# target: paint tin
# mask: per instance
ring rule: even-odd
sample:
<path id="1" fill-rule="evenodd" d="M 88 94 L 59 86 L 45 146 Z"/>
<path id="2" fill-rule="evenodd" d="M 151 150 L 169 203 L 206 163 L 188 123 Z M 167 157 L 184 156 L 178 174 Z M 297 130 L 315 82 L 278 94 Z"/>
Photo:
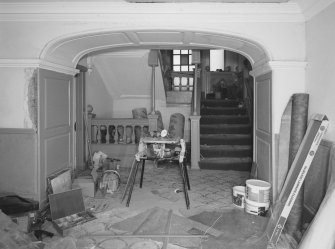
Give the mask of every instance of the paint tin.
<path id="1" fill-rule="evenodd" d="M 245 206 L 245 186 L 234 186 L 233 189 L 233 193 L 232 200 L 234 205 L 240 208 L 244 208 Z"/>
<path id="2" fill-rule="evenodd" d="M 245 200 L 245 212 L 255 215 L 262 216 L 266 216 L 268 210 L 270 205 L 270 202 L 264 203 L 256 202 L 246 199 Z"/>
<path id="3" fill-rule="evenodd" d="M 269 183 L 265 181 L 253 179 L 251 179 L 246 181 L 246 199 L 247 199 L 251 201 L 262 203 L 266 203 L 269 202 L 270 189 L 271 187 L 270 183 Z"/>

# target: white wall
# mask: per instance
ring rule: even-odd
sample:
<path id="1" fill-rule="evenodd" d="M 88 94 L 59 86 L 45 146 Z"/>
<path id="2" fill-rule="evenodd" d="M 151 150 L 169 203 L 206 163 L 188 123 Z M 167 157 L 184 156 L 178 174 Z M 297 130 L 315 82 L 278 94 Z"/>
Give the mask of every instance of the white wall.
<path id="1" fill-rule="evenodd" d="M 7 20 L 2 25 L 0 45 L 4 49 L 0 50 L 0 57 L 15 63 L 19 59 L 27 60 L 43 58 L 43 52 L 53 40 L 77 34 L 88 34 L 91 42 L 95 40 L 94 32 L 104 31 L 151 30 L 166 30 L 171 32 L 156 38 L 154 33 L 146 32 L 139 34 L 129 33 L 130 46 L 138 45 L 149 48 L 155 46 L 155 40 L 161 44 L 162 39 L 168 46 L 182 44 L 178 41 L 180 34 L 172 30 L 198 31 L 197 34 L 207 33 L 224 34 L 229 38 L 219 38 L 215 44 L 224 48 L 234 47 L 238 50 L 245 51 L 245 47 L 251 41 L 252 46 L 261 46 L 271 61 L 305 61 L 305 36 L 304 21 L 302 15 L 293 4 L 270 5 L 240 5 L 215 3 L 209 4 L 194 3 L 190 4 L 130 4 L 126 2 L 102 3 L 91 5 L 87 3 L 81 3 L 77 6 L 73 3 L 68 5 L 64 2 L 60 5 L 53 5 L 49 8 L 42 4 L 24 7 L 9 4 L 2 6 L 0 13 L 0 20 Z M 24 116 L 20 114 L 23 107 L 18 104 L 13 104 L 11 111 L 19 114 L 9 116 L 5 123 L 0 123 L 0 125 L 12 127 L 22 127 L 24 123 Z M 4 87 L 5 91 L 9 91 L 14 85 L 21 84 L 18 98 L 22 98 L 23 79 L 17 79 L 18 75 L 9 77 Z M 304 78 L 299 74 L 293 78 L 285 76 L 285 85 L 292 86 L 296 84 L 300 87 L 304 82 Z M 186 32 L 182 39 L 184 43 L 195 46 L 210 42 L 211 37 L 203 36 L 199 42 L 192 44 L 191 39 Z M 64 48 L 70 50 L 63 51 L 63 55 L 82 50 L 81 43 L 74 43 L 76 46 Z M 274 114 L 274 121 L 278 123 L 284 107 L 280 101 L 278 109 Z M 119 44 L 127 44 L 127 36 L 121 36 L 120 40 L 112 41 L 115 47 Z M 292 94 L 291 89 L 296 89 L 288 87 L 285 93 L 288 95 Z M 229 36 L 241 37 L 241 39 L 230 40 Z M 279 80 L 274 79 L 273 84 L 280 86 Z M 57 62 L 61 63 L 64 58 L 57 58 Z M 149 36 L 151 41 L 145 42 Z M 283 98 L 278 96 L 275 101 Z M 80 36 L 74 39 L 80 41 Z M 59 46 L 71 41 L 65 41 Z M 101 36 L 101 42 L 105 39 Z"/>
<path id="2" fill-rule="evenodd" d="M 0 101 L 0 128 L 6 128 L 10 127 L 21 128 L 32 128 L 29 116 L 27 110 L 27 96 L 28 86 L 26 82 L 25 73 L 23 68 L 0 68 L 0 73 L 1 77 L 0 84 L 0 90 L 1 94 Z"/>
<path id="3" fill-rule="evenodd" d="M 89 104 L 93 106 L 93 111 L 97 116 L 98 117 L 102 118 L 107 117 L 109 118 L 113 117 L 113 107 L 114 109 L 113 99 L 110 93 L 107 89 L 105 84 L 101 77 L 101 76 L 94 66 L 91 73 L 86 73 L 86 102 L 88 106 Z"/>
<path id="4" fill-rule="evenodd" d="M 92 60 L 93 64 L 91 73 L 87 75 L 86 80 L 87 90 L 86 88 L 87 103 L 92 105 L 97 118 L 132 118 L 132 109 L 142 107 L 146 108 L 148 115 L 151 111 L 151 79 L 152 69 L 148 65 L 148 56 L 149 50 L 125 50 L 121 52 L 111 53 L 107 55 L 96 56 Z M 155 68 L 155 108 L 161 112 L 163 123 L 166 130 L 169 127 L 170 115 L 174 113 L 182 113 L 185 117 L 185 134 L 184 139 L 189 140 L 190 125 L 189 116 L 191 111 L 190 106 L 177 106 L 171 107 L 166 105 L 166 99 L 160 65 Z"/>
<path id="5" fill-rule="evenodd" d="M 335 140 L 335 109 L 334 105 L 335 87 L 335 32 L 334 28 L 335 20 L 335 5 L 334 2 L 331 6 L 314 17 L 307 22 L 306 27 L 307 55 L 308 61 L 306 78 L 307 82 L 306 86 L 307 91 L 310 95 L 310 101 L 309 116 L 311 117 L 313 114 L 318 113 L 326 114 L 330 121 L 330 125 L 326 134 L 326 138 L 333 141 Z"/>

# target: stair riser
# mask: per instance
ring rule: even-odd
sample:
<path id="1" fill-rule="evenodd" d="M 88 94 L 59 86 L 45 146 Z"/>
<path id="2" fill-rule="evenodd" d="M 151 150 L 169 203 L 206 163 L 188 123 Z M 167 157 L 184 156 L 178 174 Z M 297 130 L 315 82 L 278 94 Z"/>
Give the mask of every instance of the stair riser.
<path id="1" fill-rule="evenodd" d="M 252 143 L 252 139 L 250 138 L 223 138 L 215 137 L 211 138 L 201 137 L 200 140 L 200 144 L 215 145 L 251 145 Z"/>
<path id="2" fill-rule="evenodd" d="M 211 107 L 218 107 L 216 106 L 223 107 L 237 107 L 239 103 L 239 101 L 229 100 L 205 100 L 204 102 L 203 100 L 201 104 L 204 106 Z"/>
<path id="3" fill-rule="evenodd" d="M 213 150 L 201 149 L 200 151 L 201 155 L 205 158 L 214 157 L 252 157 L 252 150 Z"/>
<path id="4" fill-rule="evenodd" d="M 228 163 L 210 162 L 205 162 L 205 160 L 199 162 L 199 167 L 200 169 L 217 170 L 227 170 L 246 171 L 250 171 L 251 169 L 252 163 L 248 162 L 249 163 L 242 163 L 244 162 L 238 163 Z"/>
<path id="5" fill-rule="evenodd" d="M 249 121 L 248 117 L 202 117 L 200 120 L 200 124 L 248 124 L 249 122 Z"/>
<path id="6" fill-rule="evenodd" d="M 201 127 L 200 125 L 200 133 L 203 134 L 241 134 L 250 134 L 251 132 L 251 128 L 249 127 L 225 127 L 221 128 L 209 127 Z"/>
<path id="7" fill-rule="evenodd" d="M 246 109 L 237 108 L 235 109 L 209 109 L 203 108 L 205 109 L 201 109 L 201 115 L 240 115 L 245 115 L 246 113 Z"/>

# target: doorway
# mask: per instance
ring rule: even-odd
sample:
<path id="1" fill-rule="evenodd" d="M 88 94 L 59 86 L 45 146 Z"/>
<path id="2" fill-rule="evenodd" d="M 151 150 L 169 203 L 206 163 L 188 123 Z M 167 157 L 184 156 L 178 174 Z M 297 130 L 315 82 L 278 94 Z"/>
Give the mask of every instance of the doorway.
<path id="1" fill-rule="evenodd" d="M 106 31 L 96 32 L 86 31 L 78 35 L 74 35 L 59 39 L 54 40 L 43 52 L 43 59 L 60 64 L 59 58 L 62 58 L 62 64 L 71 71 L 77 65 L 79 60 L 88 53 L 92 53 L 100 51 L 116 51 L 122 48 L 143 48 L 154 47 L 160 49 L 173 49 L 178 43 L 178 46 L 190 49 L 222 48 L 236 52 L 241 54 L 248 59 L 255 70 L 253 75 L 255 79 L 254 84 L 255 88 L 254 115 L 255 119 L 254 123 L 254 156 L 253 160 L 261 164 L 263 168 L 272 169 L 272 143 L 272 128 L 271 124 L 272 120 L 271 105 L 271 74 L 267 80 L 261 77 L 271 71 L 266 65 L 271 58 L 261 44 L 246 37 L 239 37 L 229 34 L 225 34 L 205 32 L 199 32 L 195 30 L 177 30 L 171 31 L 153 30 L 113 31 Z M 264 175 L 264 180 L 272 182 L 272 176 L 270 170 L 268 170 Z M 266 105 L 270 107 L 262 111 L 261 116 L 259 107 L 264 105 L 266 99 Z M 255 132 L 256 128 L 259 132 Z M 186 41 L 184 37 L 188 38 Z"/>

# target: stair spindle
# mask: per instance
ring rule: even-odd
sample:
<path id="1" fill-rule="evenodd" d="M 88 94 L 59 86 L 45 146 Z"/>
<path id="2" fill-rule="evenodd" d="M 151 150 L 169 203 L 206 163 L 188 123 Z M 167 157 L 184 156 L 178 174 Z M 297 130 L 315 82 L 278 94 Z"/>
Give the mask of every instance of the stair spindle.
<path id="1" fill-rule="evenodd" d="M 109 128 L 108 130 L 109 125 L 106 125 L 106 144 L 109 144 L 110 143 L 109 138 L 110 140 Z"/>
<path id="2" fill-rule="evenodd" d="M 100 144 L 101 144 L 101 130 L 100 132 L 101 126 L 100 125 L 96 126 L 98 127 L 97 132 L 97 143 Z"/>
<path id="3" fill-rule="evenodd" d="M 133 123 L 132 128 L 132 135 L 131 133 L 132 140 L 132 144 L 135 144 L 135 126 Z"/>

